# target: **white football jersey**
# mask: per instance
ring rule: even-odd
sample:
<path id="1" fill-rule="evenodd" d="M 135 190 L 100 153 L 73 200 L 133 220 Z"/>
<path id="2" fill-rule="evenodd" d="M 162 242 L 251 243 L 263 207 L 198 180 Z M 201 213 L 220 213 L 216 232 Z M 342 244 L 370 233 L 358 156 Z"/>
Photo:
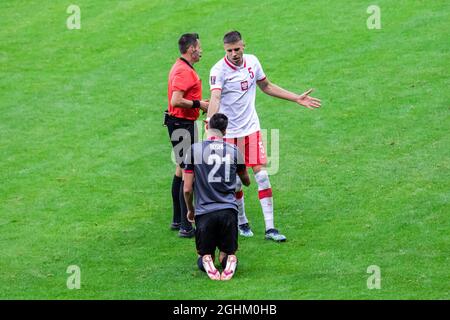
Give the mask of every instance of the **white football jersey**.
<path id="1" fill-rule="evenodd" d="M 246 136 L 260 130 L 260 126 L 259 119 L 256 112 L 255 103 L 257 82 L 266 78 L 260 63 L 256 56 L 249 54 L 243 54 L 243 63 L 240 67 L 236 66 L 229 61 L 226 56 L 216 63 L 211 70 L 209 81 L 211 90 L 221 89 L 221 99 L 219 112 L 224 113 L 228 118 L 229 122 L 225 138 L 236 138 Z"/>

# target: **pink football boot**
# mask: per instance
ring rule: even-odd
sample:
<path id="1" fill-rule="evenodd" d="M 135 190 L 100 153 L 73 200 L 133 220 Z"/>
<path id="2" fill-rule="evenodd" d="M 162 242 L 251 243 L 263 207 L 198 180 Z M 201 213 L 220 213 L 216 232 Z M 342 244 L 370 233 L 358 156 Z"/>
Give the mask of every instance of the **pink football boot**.
<path id="1" fill-rule="evenodd" d="M 211 255 L 204 255 L 202 258 L 202 260 L 203 266 L 209 278 L 213 280 L 220 280 L 220 272 L 215 268 L 213 259 L 212 259 Z"/>
<path id="2" fill-rule="evenodd" d="M 234 255 L 228 255 L 227 262 L 226 266 L 221 275 L 220 280 L 227 281 L 225 280 L 230 280 L 233 276 L 234 275 L 237 264 L 237 257 Z"/>

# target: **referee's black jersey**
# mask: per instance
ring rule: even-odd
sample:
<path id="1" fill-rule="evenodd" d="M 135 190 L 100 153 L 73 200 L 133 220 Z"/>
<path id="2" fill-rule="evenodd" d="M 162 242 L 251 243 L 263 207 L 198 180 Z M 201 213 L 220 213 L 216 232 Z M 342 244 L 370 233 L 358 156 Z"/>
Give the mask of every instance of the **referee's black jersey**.
<path id="1" fill-rule="evenodd" d="M 220 210 L 229 209 L 238 210 L 235 196 L 236 182 L 236 174 L 245 171 L 246 166 L 243 157 L 235 145 L 224 142 L 222 139 L 212 137 L 205 141 L 193 144 L 185 159 L 185 173 L 194 173 L 194 183 L 195 215 L 201 215 Z"/>

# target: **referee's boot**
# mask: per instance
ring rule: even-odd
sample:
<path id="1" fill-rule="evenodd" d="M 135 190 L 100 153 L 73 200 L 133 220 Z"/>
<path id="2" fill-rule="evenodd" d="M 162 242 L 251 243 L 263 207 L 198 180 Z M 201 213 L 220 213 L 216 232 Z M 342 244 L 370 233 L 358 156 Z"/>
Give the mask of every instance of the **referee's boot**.
<path id="1" fill-rule="evenodd" d="M 243 224 L 239 225 L 239 232 L 241 236 L 246 237 L 253 237 L 254 234 L 253 233 L 248 223 Z"/>
<path id="2" fill-rule="evenodd" d="M 270 240 L 272 240 L 278 242 L 282 242 L 286 241 L 286 237 L 284 235 L 280 234 L 278 230 L 274 228 L 270 229 L 265 232 L 265 239 Z"/>
<path id="3" fill-rule="evenodd" d="M 176 222 L 172 222 L 170 226 L 170 229 L 174 231 L 178 231 L 180 229 L 181 225 L 181 223 Z"/>
<path id="4" fill-rule="evenodd" d="M 189 230 L 183 229 L 181 226 L 178 233 L 178 235 L 179 237 L 184 238 L 191 238 L 195 236 L 195 229 L 193 227 Z"/>

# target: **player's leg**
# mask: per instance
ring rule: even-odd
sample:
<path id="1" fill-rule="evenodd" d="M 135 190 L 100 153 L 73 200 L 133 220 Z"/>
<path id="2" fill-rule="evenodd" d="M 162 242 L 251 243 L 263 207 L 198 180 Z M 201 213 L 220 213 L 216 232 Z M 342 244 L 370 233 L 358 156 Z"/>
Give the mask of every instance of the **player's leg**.
<path id="1" fill-rule="evenodd" d="M 244 193 L 242 187 L 242 183 L 239 177 L 240 176 L 236 176 L 237 179 L 236 184 L 236 200 L 238 207 L 238 226 L 240 235 L 246 237 L 252 237 L 253 233 L 251 229 L 245 212 L 245 208 Z M 225 138 L 224 140 L 229 143 L 235 144 L 243 155 L 245 154 L 245 138 Z"/>
<path id="2" fill-rule="evenodd" d="M 265 166 L 267 162 L 266 153 L 260 132 L 259 131 L 246 137 L 246 150 L 249 154 L 248 165 L 252 167 L 257 185 L 258 185 L 258 195 L 263 213 L 265 222 L 265 238 L 277 241 L 285 241 L 286 237 L 278 232 L 278 231 L 274 226 L 274 214 L 272 190 L 269 177 Z"/>
<path id="3" fill-rule="evenodd" d="M 196 224 L 195 237 L 196 245 L 198 256 L 197 262 L 199 269 L 207 273 L 208 277 L 213 280 L 220 280 L 220 273 L 214 265 L 214 255 L 216 247 L 216 230 L 217 218 L 214 213 L 208 213 L 200 216 L 196 216 Z"/>
<path id="4" fill-rule="evenodd" d="M 255 179 L 258 185 L 258 195 L 263 213 L 265 222 L 265 238 L 281 242 L 286 240 L 285 236 L 279 233 L 279 232 L 274 226 L 274 216 L 273 201 L 272 190 L 270 182 L 269 176 L 266 169 L 261 164 L 256 166 L 252 167 L 254 173 Z"/>
<path id="5" fill-rule="evenodd" d="M 249 225 L 248 220 L 246 216 L 245 211 L 244 193 L 242 187 L 242 183 L 239 177 L 240 176 L 236 176 L 236 200 L 238 207 L 238 218 L 239 232 L 241 236 L 248 237 L 252 237 L 253 233 Z"/>
<path id="6" fill-rule="evenodd" d="M 184 197 L 184 179 L 181 184 L 179 193 L 180 215 L 180 223 L 181 221 L 179 232 L 179 237 L 188 238 L 192 238 L 194 235 L 194 229 L 192 225 L 192 223 L 187 220 L 187 208 Z"/>
<path id="7" fill-rule="evenodd" d="M 221 276 L 221 280 L 230 280 L 236 272 L 237 262 L 237 258 L 235 254 L 238 248 L 238 236 L 237 229 L 238 219 L 237 215 L 235 211 L 230 209 L 226 209 L 219 212 L 220 225 L 221 225 L 219 234 L 220 238 L 218 240 L 220 253 L 219 258 L 221 265 L 222 263 L 223 270 Z"/>
<path id="8" fill-rule="evenodd" d="M 192 238 L 194 235 L 194 229 L 191 223 L 187 219 L 186 214 L 187 216 L 187 209 L 184 197 L 184 183 L 182 183 L 180 187 L 180 198 L 181 224 L 178 236 L 185 238 Z M 182 125 L 183 129 L 185 129 L 185 134 L 182 141 L 183 145 L 180 152 L 182 153 L 181 156 L 183 160 L 188 150 L 192 144 L 196 141 L 197 137 L 197 128 L 194 121 L 191 123 L 187 123 Z M 184 169 L 184 164 L 182 161 L 179 166 Z"/>
<path id="9" fill-rule="evenodd" d="M 274 228 L 274 224 L 273 203 L 272 191 L 269 177 L 266 170 L 263 170 L 262 165 L 257 165 L 252 167 L 257 185 L 258 185 L 258 195 L 264 216 L 266 231 L 270 229 Z"/>

